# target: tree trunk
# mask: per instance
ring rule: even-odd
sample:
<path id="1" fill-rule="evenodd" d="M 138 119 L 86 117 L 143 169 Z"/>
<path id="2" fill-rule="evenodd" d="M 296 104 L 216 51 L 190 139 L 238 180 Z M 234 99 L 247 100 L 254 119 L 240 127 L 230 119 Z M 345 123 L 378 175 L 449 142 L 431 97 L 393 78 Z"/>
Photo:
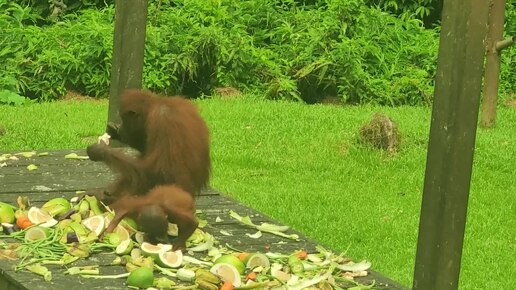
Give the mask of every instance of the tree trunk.
<path id="1" fill-rule="evenodd" d="M 492 0 L 491 3 L 488 25 L 487 48 L 487 52 L 484 79 L 484 93 L 482 103 L 480 126 L 486 128 L 490 128 L 494 126 L 496 121 L 496 108 L 499 84 L 500 64 L 500 58 L 501 50 L 497 50 L 497 42 L 502 40 L 503 36 L 505 13 L 505 8 L 506 0 Z"/>
<path id="2" fill-rule="evenodd" d="M 459 276 L 472 166 L 479 107 L 485 49 L 484 42 L 487 30 L 488 4 L 485 0 L 465 0 L 461 1 L 444 1 L 443 14 L 432 116 L 420 220 L 413 290 L 457 290 Z"/>
<path id="3" fill-rule="evenodd" d="M 108 122 L 117 122 L 121 121 L 118 115 L 119 103 L 119 99 L 120 95 L 125 89 L 142 87 L 142 77 L 143 71 L 147 13 L 147 0 L 116 0 L 115 5 L 115 19 L 114 40 L 112 62 L 110 92 L 109 101 Z"/>

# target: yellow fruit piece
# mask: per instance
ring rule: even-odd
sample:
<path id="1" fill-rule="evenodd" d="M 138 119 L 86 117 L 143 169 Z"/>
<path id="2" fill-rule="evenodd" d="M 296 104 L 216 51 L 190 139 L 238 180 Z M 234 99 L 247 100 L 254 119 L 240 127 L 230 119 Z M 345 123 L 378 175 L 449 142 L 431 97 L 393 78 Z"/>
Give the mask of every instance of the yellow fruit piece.
<path id="1" fill-rule="evenodd" d="M 36 156 L 36 152 L 35 151 L 32 151 L 28 152 L 21 152 L 16 155 L 21 155 L 26 158 L 30 158 L 34 156 L 35 154 Z"/>
<path id="2" fill-rule="evenodd" d="M 27 167 L 28 170 L 30 171 L 37 170 L 38 168 L 38 166 L 34 164 L 29 164 Z"/>
<path id="3" fill-rule="evenodd" d="M 28 219 L 35 225 L 38 225 L 44 227 L 51 227 L 57 224 L 59 222 L 50 215 L 44 211 L 36 207 L 31 207 L 28 212 L 27 215 Z"/>
<path id="4" fill-rule="evenodd" d="M 177 224 L 174 224 L 170 223 L 168 224 L 167 233 L 168 235 L 176 237 L 178 236 L 178 229 Z"/>
<path id="5" fill-rule="evenodd" d="M 120 242 L 120 243 L 116 248 L 115 253 L 119 255 L 125 255 L 129 254 L 132 250 L 134 246 L 134 242 L 130 239 L 128 239 Z"/>
<path id="6" fill-rule="evenodd" d="M 224 281 L 228 281 L 232 283 L 234 287 L 240 287 L 241 283 L 241 279 L 240 274 L 236 267 L 235 268 L 232 264 L 226 263 L 218 263 L 214 265 L 211 267 L 210 272 L 218 276 Z"/>
<path id="7" fill-rule="evenodd" d="M 114 232 L 118 234 L 120 238 L 120 241 L 128 240 L 130 239 L 130 235 L 128 231 L 123 226 L 119 225 L 115 228 Z"/>
<path id="8" fill-rule="evenodd" d="M 80 156 L 76 153 L 70 153 L 64 156 L 66 157 L 64 158 L 69 159 L 89 159 L 89 157 L 87 156 Z"/>
<path id="9" fill-rule="evenodd" d="M 97 237 L 101 234 L 105 227 L 105 220 L 103 216 L 101 215 L 96 215 L 83 220 L 82 223 L 88 230 L 95 233 Z"/>
<path id="10" fill-rule="evenodd" d="M 121 223 L 117 225 L 114 231 L 116 233 L 120 236 L 120 241 L 123 241 L 131 238 L 131 234 L 123 224 L 126 218 L 124 218 Z M 113 218 L 113 215 L 108 212 L 109 213 L 104 214 L 104 223 L 106 227 L 107 227 Z"/>
<path id="11" fill-rule="evenodd" d="M 155 245 L 152 244 L 147 242 L 143 242 L 140 247 L 142 254 L 146 256 L 150 256 L 155 258 L 159 256 L 157 255 L 162 252 L 170 251 L 173 247 L 170 245 L 161 244 Z"/>
<path id="12" fill-rule="evenodd" d="M 49 234 L 49 229 L 47 228 L 42 227 L 38 226 L 36 226 L 28 229 L 25 234 L 25 240 L 30 241 L 38 240 L 47 238 Z"/>
<path id="13" fill-rule="evenodd" d="M 168 251 L 160 252 L 156 260 L 158 264 L 165 267 L 174 268 L 181 266 L 183 258 L 182 251 L 178 250 L 179 251 Z"/>
<path id="14" fill-rule="evenodd" d="M 270 267 L 270 263 L 269 260 L 267 256 L 261 253 L 254 253 L 247 256 L 244 261 L 246 268 L 251 269 L 253 269 L 257 267 L 262 267 L 266 268 Z"/>
<path id="15" fill-rule="evenodd" d="M 237 257 L 233 255 L 229 254 L 225 255 L 224 255 L 218 258 L 214 261 L 214 264 L 225 263 L 232 265 L 238 272 L 239 274 L 243 274 L 245 270 L 245 264 Z"/>

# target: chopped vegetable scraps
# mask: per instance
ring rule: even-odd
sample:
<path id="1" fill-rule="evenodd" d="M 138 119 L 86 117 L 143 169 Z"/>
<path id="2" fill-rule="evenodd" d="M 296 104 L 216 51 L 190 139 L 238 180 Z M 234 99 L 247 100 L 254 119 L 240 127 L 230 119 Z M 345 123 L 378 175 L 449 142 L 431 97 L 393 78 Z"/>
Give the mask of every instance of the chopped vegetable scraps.
<path id="1" fill-rule="evenodd" d="M 342 254 L 336 254 L 318 245 L 314 253 L 301 249 L 288 253 L 270 252 L 249 252 L 238 250 L 227 244 L 223 245 L 211 234 L 198 227 L 187 241 L 187 248 L 185 252 L 173 252 L 170 244 L 153 245 L 143 241 L 143 233 L 138 231 L 127 223 L 120 224 L 123 229 L 123 238 L 118 234 L 108 235 L 99 241 L 99 235 L 108 225 L 113 213 L 109 208 L 104 209 L 94 197 L 85 195 L 81 198 L 76 197 L 69 201 L 62 198 L 55 198 L 48 201 L 41 208 L 30 204 L 28 198 L 19 196 L 17 200 L 18 207 L 13 207 L 16 226 L 3 224 L 4 234 L 0 238 L 11 238 L 0 245 L 0 258 L 16 260 L 15 271 L 25 270 L 41 276 L 44 281 L 52 281 L 52 273 L 45 265 L 56 265 L 64 268 L 61 273 L 95 279 L 128 279 L 127 285 L 153 286 L 162 289 L 307 289 L 374 289 L 374 283 L 366 285 L 358 283 L 354 278 L 368 275 L 371 263 L 367 261 L 353 262 Z M 300 240 L 298 235 L 288 233 L 289 227 L 266 223 L 255 224 L 249 216 L 242 216 L 231 210 L 229 216 L 252 229 L 252 232 L 240 232 L 230 233 L 224 229 L 220 231 L 221 236 L 231 239 L 238 236 L 260 240 L 265 232 L 293 240 Z M 94 261 L 85 259 L 97 253 L 110 253 L 118 257 L 109 265 L 120 265 L 125 267 L 126 274 L 102 275 L 102 265 L 73 264 L 80 261 Z M 170 224 L 170 239 L 177 235 L 177 225 Z M 141 276 L 129 273 L 143 268 Z M 206 226 L 210 226 L 207 220 L 199 218 Z M 53 223 L 47 224 L 54 217 L 58 218 Z"/>

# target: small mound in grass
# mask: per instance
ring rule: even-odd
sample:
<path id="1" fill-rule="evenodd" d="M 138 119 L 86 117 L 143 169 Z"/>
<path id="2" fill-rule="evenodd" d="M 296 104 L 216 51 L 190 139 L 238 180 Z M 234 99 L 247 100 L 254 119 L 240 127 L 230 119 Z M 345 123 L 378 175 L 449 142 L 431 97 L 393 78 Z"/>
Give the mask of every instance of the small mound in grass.
<path id="1" fill-rule="evenodd" d="M 340 106 L 345 105 L 345 103 L 342 99 L 337 96 L 327 96 L 325 97 L 318 102 L 321 104 L 327 105 L 331 105 Z"/>
<path id="2" fill-rule="evenodd" d="M 242 92 L 236 88 L 232 87 L 219 87 L 214 89 L 214 95 L 218 96 L 223 99 L 229 99 L 236 98 L 242 95 Z"/>
<path id="3" fill-rule="evenodd" d="M 94 97 L 88 96 L 72 90 L 68 90 L 61 98 L 61 100 L 65 100 L 84 101 L 98 101 L 99 99 Z"/>
<path id="4" fill-rule="evenodd" d="M 359 140 L 363 143 L 379 149 L 385 150 L 390 153 L 396 153 L 399 148 L 401 140 L 401 135 L 398 129 L 397 124 L 388 116 L 384 114 L 375 113 L 370 121 L 362 126 L 359 131 Z"/>
<path id="5" fill-rule="evenodd" d="M 505 102 L 505 106 L 513 109 L 516 109 L 516 98 L 514 99 L 510 99 L 506 101 Z M 0 132 L 1 132 L 1 128 L 0 127 Z M 1 136 L 1 133 L 0 134 Z"/>

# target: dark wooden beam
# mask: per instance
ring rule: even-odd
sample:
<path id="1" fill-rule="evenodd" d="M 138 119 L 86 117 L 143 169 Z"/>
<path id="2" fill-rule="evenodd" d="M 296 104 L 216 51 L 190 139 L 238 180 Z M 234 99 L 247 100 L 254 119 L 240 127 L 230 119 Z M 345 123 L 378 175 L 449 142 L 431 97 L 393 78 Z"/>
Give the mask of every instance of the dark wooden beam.
<path id="1" fill-rule="evenodd" d="M 142 79 L 144 60 L 144 53 L 146 29 L 147 11 L 147 0 L 115 0 L 115 19 L 114 40 L 112 61 L 110 94 L 109 99 L 108 122 L 119 122 L 118 110 L 119 104 L 119 95 L 127 88 L 142 88 Z"/>
<path id="2" fill-rule="evenodd" d="M 444 290 L 457 289 L 460 267 L 475 142 L 485 49 L 484 41 L 486 37 L 488 2 L 481 0 L 451 1 L 444 2 L 434 97 L 421 212 L 413 287 L 414 290 Z"/>
<path id="3" fill-rule="evenodd" d="M 501 55 L 501 50 L 497 49 L 497 45 L 503 38 L 506 0 L 491 0 L 489 17 L 488 21 L 487 50 L 484 83 L 485 83 L 482 104 L 480 125 L 484 128 L 490 128 L 495 126 L 496 118 L 496 108 L 498 96 Z"/>

